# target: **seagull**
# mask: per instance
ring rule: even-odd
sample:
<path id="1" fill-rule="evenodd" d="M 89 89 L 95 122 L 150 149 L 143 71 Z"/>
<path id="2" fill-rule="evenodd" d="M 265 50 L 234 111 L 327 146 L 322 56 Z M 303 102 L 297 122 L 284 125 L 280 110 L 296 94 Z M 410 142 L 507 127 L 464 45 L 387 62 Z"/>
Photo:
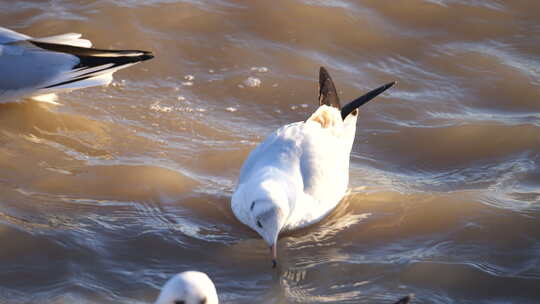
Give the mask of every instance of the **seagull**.
<path id="1" fill-rule="evenodd" d="M 207 274 L 197 271 L 185 271 L 174 276 L 166 282 L 154 304 L 218 304 L 218 298 L 215 286 Z M 405 296 L 393 304 L 409 304 L 412 296 Z"/>
<path id="2" fill-rule="evenodd" d="M 395 84 L 392 82 L 377 88 L 341 107 L 338 95 L 331 77 L 325 68 L 321 66 L 319 74 L 319 108 L 306 120 L 285 125 L 272 133 L 252 151 L 242 166 L 236 188 L 231 200 L 231 207 L 238 220 L 256 231 L 270 247 L 273 267 L 277 266 L 277 240 L 280 232 L 295 230 L 317 223 L 332 211 L 344 196 L 348 187 L 350 154 L 355 136 L 358 108 Z"/>
<path id="3" fill-rule="evenodd" d="M 408 295 L 410 296 L 406 296 L 402 298 L 395 303 L 393 304 L 409 304 L 411 301 L 413 297 L 413 295 Z"/>
<path id="4" fill-rule="evenodd" d="M 34 98 L 38 100 L 54 102 L 56 93 L 94 86 L 109 84 L 112 80 L 112 75 L 115 71 L 154 57 L 151 52 L 135 50 L 108 50 L 91 48 L 92 44 L 89 40 L 81 38 L 82 34 L 70 33 L 41 38 L 34 38 L 0 26 L 0 103 L 4 102 L 15 101 L 22 98 Z"/>
<path id="5" fill-rule="evenodd" d="M 155 303 L 156 304 L 218 304 L 218 298 L 215 286 L 206 273 L 195 271 L 185 271 L 174 276 L 165 283 Z"/>

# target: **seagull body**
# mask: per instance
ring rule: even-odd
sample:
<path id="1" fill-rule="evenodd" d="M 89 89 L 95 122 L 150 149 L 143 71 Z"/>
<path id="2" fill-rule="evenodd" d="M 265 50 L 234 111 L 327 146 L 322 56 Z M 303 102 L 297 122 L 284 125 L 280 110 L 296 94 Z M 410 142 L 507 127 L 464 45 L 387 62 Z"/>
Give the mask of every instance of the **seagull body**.
<path id="1" fill-rule="evenodd" d="M 115 71 L 154 57 L 150 52 L 134 50 L 105 50 L 90 48 L 92 44 L 89 40 L 81 39 L 81 34 L 71 33 L 42 38 L 35 38 L 4 28 L 0 26 L 0 102 L 16 101 L 21 98 L 52 94 L 76 89 L 109 84 L 112 80 L 112 75 Z"/>
<path id="2" fill-rule="evenodd" d="M 155 303 L 156 304 L 218 304 L 218 296 L 214 285 L 211 279 L 204 273 L 196 271 L 185 271 L 174 276 L 165 283 Z"/>
<path id="3" fill-rule="evenodd" d="M 305 121 L 285 125 L 274 132 L 252 151 L 242 167 L 237 186 L 231 200 L 231 206 L 235 215 L 241 222 L 255 230 L 269 245 L 273 255 L 274 267 L 276 264 L 277 250 L 275 245 L 280 232 L 302 228 L 318 222 L 334 209 L 346 193 L 349 179 L 349 160 L 356 130 L 357 108 L 390 87 L 393 83 L 382 86 L 353 101 L 342 108 L 334 85 L 327 71 L 321 67 L 319 79 L 319 108 Z"/>
<path id="4" fill-rule="evenodd" d="M 356 116 L 349 116 L 343 122 L 340 113 L 336 108 L 323 105 L 306 121 L 285 125 L 274 132 L 251 153 L 242 168 L 237 189 L 232 200 L 232 206 L 236 215 L 244 224 L 249 225 L 250 213 L 258 207 L 257 203 L 273 196 L 275 202 L 288 215 L 283 224 L 282 231 L 293 230 L 305 227 L 319 221 L 334 209 L 346 192 L 348 183 L 349 156 L 354 138 L 356 126 Z"/>

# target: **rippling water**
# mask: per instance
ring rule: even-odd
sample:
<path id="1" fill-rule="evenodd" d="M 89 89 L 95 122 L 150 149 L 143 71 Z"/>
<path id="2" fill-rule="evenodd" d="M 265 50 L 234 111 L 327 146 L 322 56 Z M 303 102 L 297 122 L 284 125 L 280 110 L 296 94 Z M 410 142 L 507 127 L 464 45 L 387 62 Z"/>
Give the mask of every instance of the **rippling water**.
<path id="1" fill-rule="evenodd" d="M 151 303 L 166 279 L 176 272 L 194 268 L 211 274 L 223 303 L 388 303 L 405 294 L 416 293 L 416 303 L 539 303 L 540 287 L 540 2 L 483 0 L 339 1 L 306 0 L 302 1 L 88 0 L 14 1 L 0 0 L 0 25 L 37 36 L 79 31 L 101 48 L 134 48 L 154 51 L 157 58 L 117 73 L 115 83 L 107 88 L 94 88 L 60 95 L 61 107 L 31 102 L 0 105 L 0 303 Z M 333 214 L 319 224 L 280 238 L 281 270 L 271 270 L 268 249 L 258 237 L 235 219 L 228 204 L 242 162 L 259 141 L 280 125 L 304 119 L 316 109 L 317 70 L 322 64 L 328 68 L 345 102 L 385 82 L 397 80 L 399 84 L 362 109 L 351 161 L 351 192 Z"/>

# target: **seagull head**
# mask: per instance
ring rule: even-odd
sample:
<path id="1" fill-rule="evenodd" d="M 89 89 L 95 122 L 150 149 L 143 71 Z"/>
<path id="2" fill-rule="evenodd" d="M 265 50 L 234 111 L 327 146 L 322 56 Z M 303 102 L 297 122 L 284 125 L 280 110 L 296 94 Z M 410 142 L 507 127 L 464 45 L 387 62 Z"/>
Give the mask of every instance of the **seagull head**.
<path id="1" fill-rule="evenodd" d="M 168 280 L 162 289 L 155 304 L 218 304 L 218 299 L 216 290 L 214 285 L 210 278 L 205 273 L 194 271 L 187 271 L 178 274 Z"/>
<path id="2" fill-rule="evenodd" d="M 249 214 L 250 221 L 249 226 L 254 230 L 265 240 L 269 247 L 272 255 L 272 263 L 275 268 L 277 264 L 277 240 L 280 232 L 284 226 L 289 213 L 289 206 L 288 197 L 282 184 L 271 180 L 267 180 L 259 184 L 258 191 L 253 191 L 258 194 L 250 201 Z"/>

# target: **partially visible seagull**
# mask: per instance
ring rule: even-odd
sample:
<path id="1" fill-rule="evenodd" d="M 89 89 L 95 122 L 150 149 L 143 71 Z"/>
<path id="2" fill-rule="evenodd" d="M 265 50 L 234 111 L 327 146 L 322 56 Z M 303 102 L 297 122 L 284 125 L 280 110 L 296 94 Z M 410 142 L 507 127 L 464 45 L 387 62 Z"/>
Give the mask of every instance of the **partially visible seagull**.
<path id="1" fill-rule="evenodd" d="M 204 273 L 196 271 L 185 271 L 174 276 L 165 283 L 155 303 L 156 304 L 218 304 L 218 296 L 214 285 L 211 279 Z"/>
<path id="2" fill-rule="evenodd" d="M 218 298 L 215 286 L 206 273 L 195 271 L 185 271 L 174 276 L 166 282 L 154 304 L 218 304 Z M 406 296 L 393 304 L 409 304 L 412 296 Z"/>
<path id="3" fill-rule="evenodd" d="M 319 107 L 307 120 L 286 125 L 275 131 L 252 151 L 242 167 L 236 189 L 232 197 L 231 206 L 235 215 L 241 222 L 255 230 L 269 245 L 272 254 L 273 268 L 277 263 L 277 240 L 280 232 L 302 228 L 318 222 L 333 210 L 345 194 L 348 186 L 350 154 L 355 136 L 358 107 L 366 103 L 392 86 L 395 82 L 388 83 L 364 95 L 341 107 L 338 95 L 332 80 L 325 68 L 321 66 L 319 76 Z"/>
<path id="4" fill-rule="evenodd" d="M 395 304 L 409 304 L 411 301 L 413 297 L 413 295 L 408 295 L 410 296 L 406 296 L 397 301 Z"/>
<path id="5" fill-rule="evenodd" d="M 112 74 L 116 71 L 142 61 L 154 58 L 151 52 L 135 50 L 109 50 L 90 48 L 92 44 L 89 40 L 81 39 L 81 34 L 70 33 L 42 38 L 35 38 L 4 28 L 0 26 L 0 103 L 12 101 L 27 97 L 47 96 L 50 98 L 42 100 L 54 101 L 54 93 L 95 86 L 109 84 L 112 80 Z"/>

